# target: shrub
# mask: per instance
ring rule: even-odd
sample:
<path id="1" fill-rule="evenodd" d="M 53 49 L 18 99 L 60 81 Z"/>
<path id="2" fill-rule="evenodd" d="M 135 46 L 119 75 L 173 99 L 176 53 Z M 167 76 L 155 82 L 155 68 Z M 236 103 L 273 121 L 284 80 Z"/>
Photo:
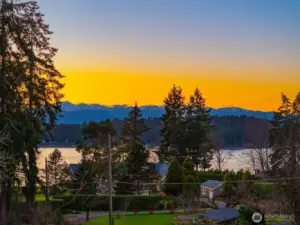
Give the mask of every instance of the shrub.
<path id="1" fill-rule="evenodd" d="M 199 171 L 201 172 L 197 172 L 197 177 L 200 183 L 202 183 L 208 180 L 217 180 L 221 181 L 224 180 L 224 176 L 225 174 L 220 172 L 210 171 Z"/>
<path id="2" fill-rule="evenodd" d="M 51 211 L 55 211 L 60 209 L 60 207 L 64 204 L 64 200 L 60 199 L 57 199 L 53 200 L 48 201 L 50 202 L 43 201 L 39 201 L 35 202 L 36 207 L 41 207 L 45 208 L 46 207 L 50 209 Z M 30 209 L 28 206 L 28 203 L 27 203 L 23 201 L 14 201 L 12 204 L 12 208 L 17 211 L 24 214 L 29 213 Z"/>
<path id="3" fill-rule="evenodd" d="M 148 206 L 149 214 L 154 214 L 155 208 L 151 205 Z"/>
<path id="4" fill-rule="evenodd" d="M 139 209 L 134 209 L 132 210 L 134 215 L 137 215 L 139 211 Z"/>
<path id="5" fill-rule="evenodd" d="M 175 212 L 176 205 L 175 205 L 174 201 L 170 201 L 167 203 L 167 207 L 170 214 L 174 214 Z"/>
<path id="6" fill-rule="evenodd" d="M 254 198 L 256 198 L 262 200 L 267 199 L 271 199 L 272 197 L 273 189 L 274 185 L 273 183 L 263 182 L 255 182 L 253 186 L 253 194 Z"/>
<path id="7" fill-rule="evenodd" d="M 154 208 L 158 208 L 162 209 L 163 207 L 162 203 L 163 197 L 159 196 L 145 196 L 123 195 L 115 195 L 112 197 L 113 203 L 113 210 L 131 210 L 135 209 L 144 210 L 148 210 L 149 204 Z M 109 196 L 104 196 L 90 195 L 87 197 L 82 195 L 78 195 L 74 202 L 72 200 L 73 196 L 58 196 L 56 197 L 64 200 L 66 204 L 63 208 L 65 210 L 72 210 L 79 211 L 83 210 L 88 206 L 91 211 L 96 210 L 109 210 Z"/>
<path id="8" fill-rule="evenodd" d="M 168 168 L 168 171 L 165 179 L 166 183 L 164 186 L 164 192 L 168 195 L 175 195 L 175 196 L 181 193 L 182 191 L 183 186 L 181 183 L 183 182 L 184 178 L 184 173 L 183 169 L 175 157 L 170 164 Z M 176 184 L 171 184 L 174 183 Z"/>

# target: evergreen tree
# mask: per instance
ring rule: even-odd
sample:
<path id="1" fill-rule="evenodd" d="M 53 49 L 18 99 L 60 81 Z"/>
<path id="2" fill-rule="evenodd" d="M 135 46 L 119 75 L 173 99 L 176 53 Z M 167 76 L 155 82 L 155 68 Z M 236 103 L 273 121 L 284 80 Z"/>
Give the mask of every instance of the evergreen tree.
<path id="1" fill-rule="evenodd" d="M 160 161 L 170 161 L 171 157 L 176 157 L 179 162 L 183 161 L 186 154 L 183 139 L 184 130 L 183 129 L 183 124 L 185 112 L 185 108 L 184 103 L 185 97 L 183 96 L 181 87 L 174 85 L 169 93 L 167 98 L 165 98 L 164 103 L 165 112 L 162 116 L 161 121 L 162 119 L 161 137 L 162 137 L 161 141 L 160 150 L 158 153 Z"/>
<path id="2" fill-rule="evenodd" d="M 201 93 L 197 87 L 194 93 L 190 98 L 189 102 L 187 106 L 187 112 L 184 124 L 185 131 L 184 136 L 185 141 L 185 145 L 187 149 L 187 154 L 191 155 L 193 161 L 197 167 L 197 168 L 201 165 L 203 169 L 210 168 L 210 162 L 212 158 L 212 147 L 213 147 L 211 139 L 210 140 L 211 135 L 212 127 L 211 123 L 210 110 L 206 108 L 205 101 Z"/>
<path id="3" fill-rule="evenodd" d="M 179 163 L 176 158 L 173 158 L 168 168 L 168 171 L 165 180 L 164 191 L 167 195 L 171 195 L 176 196 L 182 193 L 183 188 L 183 184 L 182 184 L 184 180 L 184 173 L 183 169 Z"/>
<path id="4" fill-rule="evenodd" d="M 84 159 L 84 157 L 81 161 L 80 166 L 78 170 L 75 174 L 73 178 L 73 183 L 75 191 L 75 192 L 79 192 L 82 195 L 88 196 L 88 194 L 96 194 L 96 188 L 98 184 L 99 183 L 95 182 L 95 178 L 97 175 L 99 171 L 96 164 L 91 160 L 89 159 Z"/>
<path id="5" fill-rule="evenodd" d="M 236 178 L 234 172 L 228 172 L 224 177 L 224 184 L 223 184 L 225 195 L 226 193 L 227 201 L 227 203 L 228 205 L 231 200 L 232 196 L 234 196 L 236 192 L 236 185 L 237 187 Z"/>
<path id="6" fill-rule="evenodd" d="M 270 132 L 270 142 L 272 149 L 271 159 L 272 173 L 277 175 L 279 177 L 285 177 L 290 179 L 284 180 L 278 180 L 277 183 L 276 190 L 282 201 L 294 216 L 294 220 L 299 223 L 300 219 L 300 196 L 299 191 L 300 183 L 297 178 L 300 174 L 300 124 L 300 91 L 296 96 L 292 103 L 286 95 L 282 94 L 282 104 L 274 115 L 273 128 Z"/>
<path id="7" fill-rule="evenodd" d="M 126 155 L 127 155 L 125 160 L 127 165 L 127 173 L 122 177 L 116 178 L 120 181 L 116 185 L 116 191 L 118 192 L 125 189 L 122 187 L 126 181 L 128 183 L 127 187 L 129 192 L 132 190 L 136 191 L 139 195 L 142 188 L 142 182 L 148 180 L 147 175 L 149 171 L 149 166 L 147 162 L 149 157 L 149 153 L 146 149 L 142 140 L 141 140 L 143 133 L 147 131 L 148 129 L 142 116 L 140 109 L 136 103 L 133 108 L 129 113 L 128 117 L 124 120 L 124 126 L 122 130 L 122 138 L 126 151 Z"/>
<path id="8" fill-rule="evenodd" d="M 282 104 L 274 114 L 274 120 L 272 121 L 273 129 L 270 130 L 270 144 L 273 149 L 271 156 L 271 162 L 273 171 L 277 171 L 278 172 L 282 171 L 287 172 L 288 168 L 290 175 L 300 171 L 299 163 L 300 161 L 299 157 L 300 151 L 299 145 L 300 145 L 300 106 L 300 91 L 292 103 L 286 95 L 282 94 Z"/>
<path id="9" fill-rule="evenodd" d="M 85 181 L 89 183 L 94 182 L 98 182 L 104 180 L 108 178 L 108 155 L 107 151 L 108 143 L 108 134 L 110 133 L 113 138 L 115 135 L 115 131 L 110 120 L 104 120 L 106 121 L 96 122 L 92 121 L 87 124 L 85 123 L 82 127 L 82 131 L 83 140 L 78 141 L 76 150 L 82 154 L 82 158 L 83 166 L 85 173 L 89 176 L 84 177 Z"/>
<path id="10" fill-rule="evenodd" d="M 11 143 L 3 150 L 12 152 L 19 161 L 15 165 L 21 165 L 21 169 L 25 176 L 25 195 L 27 202 L 31 204 L 34 200 L 38 170 L 36 163 L 38 156 L 38 146 L 41 134 L 52 129 L 56 120 L 57 116 L 60 112 L 60 102 L 63 96 L 60 91 L 64 87 L 59 80 L 63 77 L 56 69 L 53 63 L 53 58 L 57 51 L 49 42 L 52 33 L 44 22 L 44 15 L 39 12 L 39 8 L 36 1 L 30 1 L 19 3 L 15 3 L 9 0 L 1 0 L 0 7 L 1 15 L 0 53 L 1 60 L 0 71 L 0 118 L 9 118 L 10 124 Z M 0 128 L 4 125 L 0 120 Z"/>
<path id="11" fill-rule="evenodd" d="M 48 160 L 48 168 L 49 180 L 49 184 L 51 188 L 54 195 L 60 191 L 61 191 L 67 179 L 68 175 L 68 168 L 66 163 L 61 153 L 58 149 L 54 149 L 54 151 L 49 155 Z"/>
<path id="12" fill-rule="evenodd" d="M 185 159 L 185 161 L 184 161 L 182 166 L 184 170 L 184 174 L 187 175 L 194 175 L 194 171 L 195 165 L 189 156 L 188 155 Z"/>

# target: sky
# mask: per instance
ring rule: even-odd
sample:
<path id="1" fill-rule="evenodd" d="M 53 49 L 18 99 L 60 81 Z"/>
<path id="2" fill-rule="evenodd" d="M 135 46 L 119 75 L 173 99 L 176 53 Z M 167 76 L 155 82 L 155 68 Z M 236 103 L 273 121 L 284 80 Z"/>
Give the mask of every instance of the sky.
<path id="1" fill-rule="evenodd" d="M 300 89 L 300 0 L 87 0 L 38 0 L 43 14 L 53 33 L 51 43 L 59 49 L 55 62 L 56 66 L 65 76 L 64 100 L 74 103 L 95 103 L 107 105 L 124 104 L 132 105 L 135 101 L 140 105 L 162 105 L 164 99 L 174 84 L 181 86 L 187 99 L 197 86 L 207 100 L 207 106 L 216 108 L 234 106 L 248 109 L 268 111 L 279 107 L 281 91 L 293 98 Z"/>

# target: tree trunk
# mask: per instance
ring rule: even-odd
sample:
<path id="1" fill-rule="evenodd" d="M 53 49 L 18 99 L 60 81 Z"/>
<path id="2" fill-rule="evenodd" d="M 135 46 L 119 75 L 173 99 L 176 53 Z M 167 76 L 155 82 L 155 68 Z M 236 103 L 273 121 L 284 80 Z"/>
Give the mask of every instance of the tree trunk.
<path id="1" fill-rule="evenodd" d="M 5 186 L 2 182 L 2 184 L 0 184 L 0 202 L 1 216 L 0 225 L 7 225 L 7 207 L 6 203 L 7 203 Z"/>
<path id="2" fill-rule="evenodd" d="M 90 209 L 91 208 L 87 207 L 86 212 L 86 221 L 88 222 L 90 220 L 89 215 Z"/>

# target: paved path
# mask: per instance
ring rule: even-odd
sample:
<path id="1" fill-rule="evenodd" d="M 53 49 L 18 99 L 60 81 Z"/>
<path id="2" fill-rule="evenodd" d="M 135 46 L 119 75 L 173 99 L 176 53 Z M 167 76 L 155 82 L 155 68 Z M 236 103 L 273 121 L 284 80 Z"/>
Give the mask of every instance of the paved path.
<path id="1" fill-rule="evenodd" d="M 224 202 L 215 200 L 214 203 L 220 208 L 225 208 L 226 207 L 226 203 Z M 200 201 L 203 202 L 208 203 L 206 204 L 211 204 L 211 203 L 208 198 L 200 198 Z"/>

